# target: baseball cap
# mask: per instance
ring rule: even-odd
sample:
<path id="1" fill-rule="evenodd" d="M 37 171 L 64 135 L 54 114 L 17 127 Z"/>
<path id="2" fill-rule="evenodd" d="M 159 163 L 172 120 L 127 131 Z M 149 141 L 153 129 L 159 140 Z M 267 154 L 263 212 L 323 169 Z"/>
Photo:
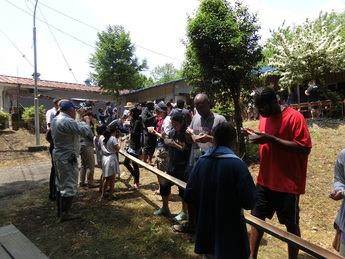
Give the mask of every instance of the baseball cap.
<path id="1" fill-rule="evenodd" d="M 167 111 L 167 107 L 165 103 L 163 102 L 161 102 L 156 105 L 155 106 L 156 111 L 161 112 L 165 112 Z"/>
<path id="2" fill-rule="evenodd" d="M 57 103 L 61 100 L 57 98 L 54 98 L 52 102 L 54 103 L 52 104 L 59 104 Z"/>
<path id="3" fill-rule="evenodd" d="M 125 116 L 129 116 L 129 110 L 125 109 L 127 110 L 124 110 L 123 115 Z"/>
<path id="4" fill-rule="evenodd" d="M 60 109 L 63 110 L 68 110 L 69 108 L 73 108 L 78 109 L 79 107 L 75 105 L 72 101 L 65 101 L 60 104 Z"/>

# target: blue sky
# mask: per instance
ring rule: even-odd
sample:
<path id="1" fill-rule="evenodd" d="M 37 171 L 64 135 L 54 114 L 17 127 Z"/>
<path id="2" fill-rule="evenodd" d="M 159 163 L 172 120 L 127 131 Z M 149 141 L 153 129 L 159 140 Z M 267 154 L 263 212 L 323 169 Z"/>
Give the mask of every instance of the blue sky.
<path id="1" fill-rule="evenodd" d="M 180 68 L 184 55 L 185 47 L 181 44 L 181 39 L 185 39 L 185 31 L 187 19 L 187 14 L 192 15 L 199 5 L 198 0 L 78 0 L 39 0 L 36 16 L 37 69 L 42 79 L 75 83 L 83 83 L 91 69 L 88 63 L 89 56 L 93 53 L 98 31 L 105 30 L 107 25 L 122 25 L 130 34 L 132 42 L 136 45 L 136 54 L 141 61 L 145 57 L 151 70 L 166 63 L 173 63 L 176 68 Z M 0 52 L 0 75 L 6 75 L 24 77 L 30 77 L 34 71 L 33 14 L 35 0 L 0 0 L 0 40 L 2 48 Z M 332 10 L 340 12 L 345 11 L 345 0 L 243 0 L 244 4 L 248 5 L 252 12 L 257 12 L 262 29 L 258 32 L 262 35 L 262 42 L 270 36 L 269 29 L 277 29 L 286 19 L 286 24 L 302 24 L 307 19 L 314 19 L 318 16 L 320 11 L 328 12 Z M 45 24 L 45 20 L 49 25 Z"/>

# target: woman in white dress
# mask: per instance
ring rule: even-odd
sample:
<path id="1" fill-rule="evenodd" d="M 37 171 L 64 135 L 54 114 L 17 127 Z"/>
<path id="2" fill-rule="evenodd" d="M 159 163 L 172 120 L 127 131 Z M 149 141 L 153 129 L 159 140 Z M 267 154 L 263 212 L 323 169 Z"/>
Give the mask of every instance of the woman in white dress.
<path id="1" fill-rule="evenodd" d="M 110 185 L 109 194 L 108 200 L 114 200 L 114 194 L 115 175 L 120 173 L 119 164 L 116 153 L 119 151 L 121 143 L 115 137 L 117 128 L 113 127 L 106 130 L 103 135 L 105 137 L 100 138 L 102 154 L 102 192 L 101 199 L 105 198 L 105 196 L 108 185 Z"/>

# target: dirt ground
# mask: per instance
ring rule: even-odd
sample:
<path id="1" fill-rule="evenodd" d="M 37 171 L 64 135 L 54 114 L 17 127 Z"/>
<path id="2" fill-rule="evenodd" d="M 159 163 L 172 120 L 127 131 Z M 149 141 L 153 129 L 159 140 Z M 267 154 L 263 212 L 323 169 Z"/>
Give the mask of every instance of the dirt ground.
<path id="1" fill-rule="evenodd" d="M 21 129 L 17 131 L 0 130 L 0 184 L 2 190 L 7 185 L 7 193 L 0 193 L 0 226 L 12 223 L 19 229 L 47 255 L 53 258 L 158 258 L 165 254 L 164 258 L 197 258 L 193 252 L 193 237 L 172 232 L 170 222 L 161 217 L 152 217 L 152 212 L 161 206 L 161 202 L 156 201 L 157 196 L 152 193 L 157 187 L 157 179 L 155 175 L 145 169 L 141 168 L 141 177 L 142 187 L 136 192 L 129 192 L 128 188 L 133 181 L 126 169 L 121 166 L 121 170 L 125 173 L 122 179 L 118 179 L 116 183 L 116 194 L 121 200 L 102 204 L 97 203 L 99 194 L 95 189 L 79 188 L 76 206 L 84 210 L 86 220 L 72 224 L 68 223 L 61 227 L 54 220 L 55 207 L 48 199 L 48 178 L 50 167 L 50 156 L 48 150 L 37 152 L 28 152 L 28 147 L 35 145 L 35 135 L 25 130 Z M 301 196 L 300 206 L 301 210 L 301 230 L 303 238 L 326 249 L 334 252 L 331 244 L 334 234 L 333 223 L 340 204 L 327 198 L 332 187 L 334 163 L 337 155 L 344 146 L 345 121 L 323 119 L 318 121 L 307 120 L 313 143 L 313 148 L 309 159 L 306 194 Z M 286 244 L 265 233 L 259 253 L 261 258 L 286 258 Z M 111 235 L 117 242 L 118 251 L 113 251 L 114 255 L 99 251 L 99 244 L 107 248 L 108 243 L 103 243 Z M 41 165 L 39 180 L 35 181 L 29 180 L 23 181 L 24 172 L 30 168 Z M 58 237 L 67 232 L 71 234 L 72 243 L 69 250 L 63 248 L 61 244 L 57 244 L 53 236 Z M 175 186 L 173 192 L 173 200 L 170 204 L 170 208 L 173 214 L 179 213 L 181 205 Z M 258 164 L 250 164 L 249 168 L 255 181 L 258 170 Z M 3 185 L 1 179 L 14 182 L 22 182 L 21 186 L 13 188 L 10 184 Z M 104 218 L 99 214 L 100 210 L 112 214 L 114 218 Z M 22 175 L 10 174 L 12 168 L 21 168 Z M 245 126 L 256 128 L 257 122 L 245 122 Z M 42 145 L 48 145 L 42 133 L 40 139 Z M 268 222 L 281 228 L 275 218 Z M 312 258 L 301 251 L 299 258 Z M 106 226 L 116 226 L 121 232 L 114 230 Z M 32 195 L 42 197 L 33 202 Z M 96 169 L 96 180 L 100 175 L 100 170 Z M 89 240 L 91 236 L 94 244 L 90 244 Z M 3 175 L 11 175 L 10 180 Z M 107 225 L 99 225 L 103 220 Z M 51 233 L 47 233 L 46 229 L 50 229 Z M 136 240 L 139 234 L 140 240 Z"/>
<path id="2" fill-rule="evenodd" d="M 36 136 L 31 132 L 24 129 L 20 129 L 17 131 L 7 130 L 0 130 L 0 158 L 2 177 L 0 177 L 0 185 L 3 183 L 15 183 L 15 187 L 10 190 L 7 188 L 3 188 L 0 192 L 0 197 L 2 196 L 0 203 L 6 201 L 3 197 L 10 193 L 13 198 L 13 194 L 21 194 L 25 190 L 35 188 L 39 184 L 49 181 L 50 167 L 51 166 L 49 150 L 49 144 L 45 139 L 44 134 L 40 133 L 40 145 L 46 148 L 46 150 L 35 152 L 28 152 L 29 147 L 33 147 L 36 146 Z M 147 178 L 148 181 L 153 184 L 152 188 L 156 188 L 158 186 L 156 183 L 157 179 L 155 175 L 144 168 L 141 168 L 141 181 Z M 132 181 L 132 177 L 124 166 L 120 164 L 121 178 L 118 178 L 117 181 L 124 181 L 129 188 Z M 95 168 L 95 180 L 100 179 L 101 171 L 99 168 Z M 175 199 L 179 199 L 177 196 L 178 190 L 176 186 L 173 187 Z M 171 206 L 171 210 L 173 211 L 179 207 L 174 202 Z M 32 172 L 25 172 L 29 167 Z M 7 173 L 15 170 L 16 173 Z M 124 158 L 120 156 L 120 162 Z M 9 193 L 4 194 L 5 190 Z M 8 197 L 10 200 L 11 196 Z"/>

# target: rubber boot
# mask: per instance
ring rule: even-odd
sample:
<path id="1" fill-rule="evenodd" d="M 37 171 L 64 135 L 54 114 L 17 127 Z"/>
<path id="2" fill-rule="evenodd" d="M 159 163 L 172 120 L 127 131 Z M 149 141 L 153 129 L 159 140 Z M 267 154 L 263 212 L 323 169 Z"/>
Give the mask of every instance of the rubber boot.
<path id="1" fill-rule="evenodd" d="M 56 196 L 57 210 L 57 216 L 59 219 L 60 215 L 60 205 L 61 199 L 60 192 L 58 191 L 56 191 Z"/>
<path id="2" fill-rule="evenodd" d="M 71 210 L 72 203 L 73 199 L 73 197 L 60 197 L 61 202 L 60 203 L 60 222 L 64 222 L 68 220 L 72 220 L 81 218 L 81 214 L 80 213 L 76 214 L 72 213 Z"/>

